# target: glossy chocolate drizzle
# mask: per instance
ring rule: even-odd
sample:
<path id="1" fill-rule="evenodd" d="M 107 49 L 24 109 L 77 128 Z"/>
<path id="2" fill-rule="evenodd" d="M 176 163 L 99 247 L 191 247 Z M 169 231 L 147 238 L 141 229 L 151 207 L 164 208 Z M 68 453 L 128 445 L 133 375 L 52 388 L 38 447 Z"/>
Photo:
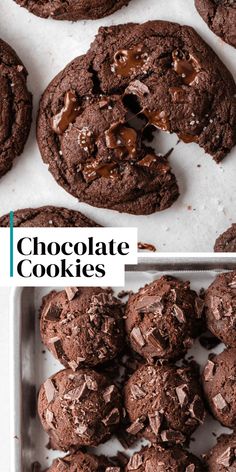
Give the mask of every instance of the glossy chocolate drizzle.
<path id="1" fill-rule="evenodd" d="M 115 53 L 114 58 L 114 62 L 111 67 L 112 72 L 116 72 L 118 76 L 127 77 L 131 74 L 130 73 L 136 71 L 144 66 L 148 59 L 148 54 L 145 48 L 141 45 L 137 45 L 136 47 L 130 49 L 124 50 L 119 50 Z"/>
<path id="2" fill-rule="evenodd" d="M 64 100 L 64 106 L 59 113 L 54 116 L 51 121 L 52 128 L 55 133 L 59 135 L 63 134 L 66 130 L 70 124 L 74 122 L 79 114 L 79 111 L 77 98 L 76 93 L 72 91 L 68 91 L 65 95 Z"/>
<path id="3" fill-rule="evenodd" d="M 189 54 L 188 56 L 181 51 L 179 50 L 175 50 L 172 54 L 173 62 L 173 66 L 176 73 L 182 77 L 184 84 L 188 85 L 192 85 L 192 84 L 196 78 L 201 69 L 200 65 L 198 61 L 193 55 Z"/>

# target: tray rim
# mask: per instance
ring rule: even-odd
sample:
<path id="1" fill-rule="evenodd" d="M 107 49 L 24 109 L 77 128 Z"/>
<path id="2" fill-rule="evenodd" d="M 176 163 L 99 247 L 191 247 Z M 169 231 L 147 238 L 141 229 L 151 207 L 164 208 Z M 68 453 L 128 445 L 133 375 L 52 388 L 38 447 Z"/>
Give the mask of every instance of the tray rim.
<path id="1" fill-rule="evenodd" d="M 10 383 L 10 472 L 23 472 L 22 455 L 22 437 L 21 433 L 22 429 L 22 382 L 22 363 L 21 340 L 21 302 L 24 291 L 30 289 L 30 287 L 16 287 L 11 289 L 10 293 L 9 308 L 9 361 Z M 218 257 L 213 254 L 211 258 L 201 257 L 189 257 L 185 255 L 176 257 L 162 255 L 162 257 L 138 257 L 138 265 L 132 265 L 126 266 L 125 270 L 129 272 L 146 271 L 164 271 L 168 272 L 173 271 L 186 272 L 190 271 L 203 272 L 210 270 L 214 270 L 218 271 L 236 269 L 236 257 L 223 256 Z"/>

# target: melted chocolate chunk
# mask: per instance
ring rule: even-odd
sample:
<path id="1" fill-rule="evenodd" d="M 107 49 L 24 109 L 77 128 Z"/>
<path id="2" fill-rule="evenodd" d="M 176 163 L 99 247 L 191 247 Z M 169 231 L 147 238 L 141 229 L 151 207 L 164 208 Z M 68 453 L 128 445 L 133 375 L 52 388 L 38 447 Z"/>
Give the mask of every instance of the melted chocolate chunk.
<path id="1" fill-rule="evenodd" d="M 73 123 L 76 119 L 79 114 L 79 111 L 77 98 L 76 93 L 72 91 L 68 91 L 65 95 L 64 100 L 64 106 L 59 113 L 55 115 L 52 119 L 51 123 L 53 131 L 57 134 L 60 135 L 64 133 L 71 123 Z"/>
<path id="2" fill-rule="evenodd" d="M 114 58 L 114 62 L 111 67 L 112 72 L 123 77 L 128 77 L 131 73 L 135 73 L 145 65 L 148 59 L 148 54 L 146 50 L 142 44 L 127 50 L 120 50 L 115 53 Z"/>
<path id="3" fill-rule="evenodd" d="M 173 66 L 176 73 L 182 77 L 184 84 L 188 85 L 192 85 L 197 76 L 201 69 L 201 67 L 199 63 L 197 58 L 190 54 L 186 54 L 179 50 L 175 50 L 172 54 L 173 62 Z"/>
<path id="4" fill-rule="evenodd" d="M 149 122 L 149 124 L 154 126 L 164 131 L 169 131 L 170 129 L 170 123 L 168 118 L 168 114 L 164 110 L 159 112 L 157 111 L 150 111 L 146 109 L 141 112 L 145 115 Z"/>
<path id="5" fill-rule="evenodd" d="M 137 153 L 137 132 L 133 128 L 129 128 L 120 123 L 114 123 L 105 133 L 106 140 L 106 144 L 109 149 L 113 149 L 115 152 L 115 156 L 119 159 L 127 158 L 134 159 Z"/>

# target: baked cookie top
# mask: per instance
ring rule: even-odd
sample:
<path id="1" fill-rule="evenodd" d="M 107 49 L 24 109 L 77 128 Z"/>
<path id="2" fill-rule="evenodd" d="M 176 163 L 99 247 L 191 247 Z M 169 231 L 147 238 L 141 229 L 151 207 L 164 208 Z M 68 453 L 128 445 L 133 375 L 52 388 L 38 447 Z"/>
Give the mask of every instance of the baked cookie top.
<path id="1" fill-rule="evenodd" d="M 52 206 L 43 206 L 45 207 L 33 208 L 21 209 L 14 212 L 14 227 L 95 227 L 100 226 L 91 220 L 81 213 L 77 211 L 71 210 L 65 208 Z M 8 213 L 7 215 L 0 217 L 0 227 L 8 227 L 10 224 L 10 217 Z"/>
<path id="2" fill-rule="evenodd" d="M 32 98 L 27 88 L 26 82 L 27 78 L 27 71 L 15 52 L 7 43 L 0 39 L 0 128 L 0 177 L 4 175 L 12 166 L 13 160 L 22 153 L 25 143 L 29 133 L 31 123 L 32 107 Z"/>
<path id="3" fill-rule="evenodd" d="M 15 0 L 17 4 L 28 9 L 32 13 L 40 17 L 46 18 L 50 18 L 58 20 L 69 20 L 74 21 L 82 19 L 95 19 L 104 17 L 113 13 L 122 7 L 128 4 L 130 0 L 67 0 L 66 2 L 63 0 Z"/>
<path id="4" fill-rule="evenodd" d="M 236 47 L 236 0 L 195 0 L 195 4 L 197 9 L 199 13 L 212 31 L 226 42 Z"/>

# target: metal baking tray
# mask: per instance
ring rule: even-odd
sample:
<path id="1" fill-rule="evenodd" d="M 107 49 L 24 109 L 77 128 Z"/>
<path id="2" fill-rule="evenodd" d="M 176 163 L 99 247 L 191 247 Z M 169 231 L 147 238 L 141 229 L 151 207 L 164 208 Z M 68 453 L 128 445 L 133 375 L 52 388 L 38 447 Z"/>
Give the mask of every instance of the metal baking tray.
<path id="1" fill-rule="evenodd" d="M 51 288 L 17 288 L 12 290 L 10 305 L 10 362 L 11 384 L 11 465 L 10 472 L 31 472 L 33 463 L 37 461 L 42 465 L 42 469 L 47 468 L 55 457 L 63 455 L 63 454 L 47 449 L 48 436 L 44 433 L 37 417 L 36 406 L 37 393 L 39 386 L 48 376 L 63 368 L 44 347 L 40 340 L 38 312 L 42 296 L 46 294 Z M 215 256 L 209 259 L 181 257 L 176 259 L 166 258 L 159 259 L 151 258 L 140 259 L 138 266 L 126 267 L 126 282 L 125 289 L 137 290 L 141 286 L 157 278 L 165 273 L 174 275 L 185 280 L 190 280 L 192 288 L 199 290 L 208 286 L 219 272 L 236 268 L 236 260 L 228 257 L 219 258 Z M 215 435 L 228 430 L 208 416 L 204 425 L 199 428 L 194 436 L 195 440 L 191 444 L 191 450 L 198 455 L 203 453 L 215 443 Z M 191 355 L 203 366 L 210 352 L 205 349 L 196 341 L 193 347 L 188 353 L 187 357 Z M 115 438 L 98 448 L 97 452 L 113 456 L 118 450 L 123 451 L 122 446 Z M 220 352 L 223 348 L 222 344 L 216 347 L 213 352 Z"/>

